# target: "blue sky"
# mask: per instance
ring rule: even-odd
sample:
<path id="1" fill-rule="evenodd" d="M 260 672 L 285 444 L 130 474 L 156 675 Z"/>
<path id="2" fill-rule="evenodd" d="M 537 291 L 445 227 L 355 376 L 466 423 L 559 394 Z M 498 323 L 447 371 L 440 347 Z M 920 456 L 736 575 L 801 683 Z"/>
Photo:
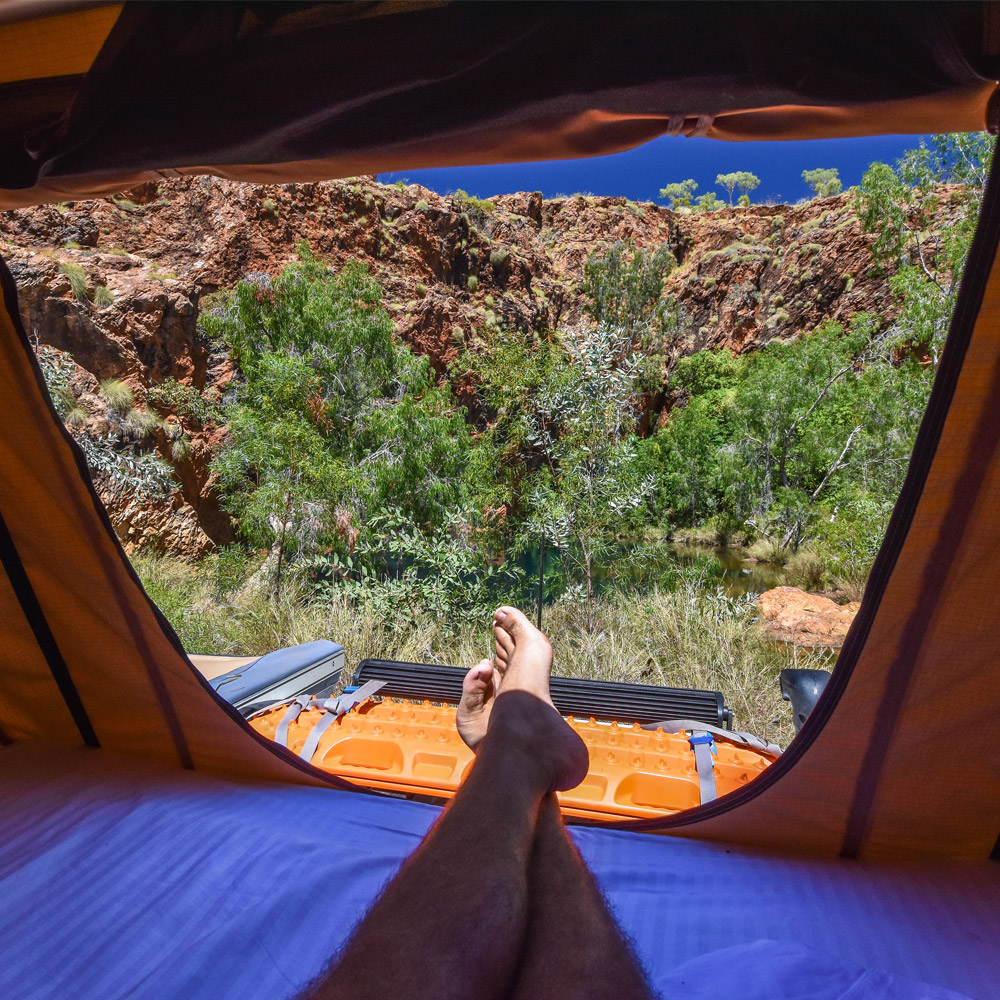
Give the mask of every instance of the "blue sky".
<path id="1" fill-rule="evenodd" d="M 574 160 L 401 171 L 378 175 L 386 184 L 401 179 L 444 193 L 460 188 L 479 198 L 522 190 L 541 190 L 545 198 L 580 193 L 624 196 L 637 201 L 656 201 L 663 185 L 691 177 L 698 182 L 697 196 L 714 189 L 721 199 L 726 194 L 714 185 L 716 174 L 748 169 L 762 179 L 760 186 L 751 196 L 754 203 L 770 200 L 793 203 L 811 195 L 800 176 L 805 169 L 837 167 L 845 188 L 858 183 L 869 164 L 877 159 L 893 164 L 905 150 L 918 146 L 920 136 L 905 135 L 810 141 L 729 143 L 701 138 L 661 137 L 633 150 L 608 156 Z"/>

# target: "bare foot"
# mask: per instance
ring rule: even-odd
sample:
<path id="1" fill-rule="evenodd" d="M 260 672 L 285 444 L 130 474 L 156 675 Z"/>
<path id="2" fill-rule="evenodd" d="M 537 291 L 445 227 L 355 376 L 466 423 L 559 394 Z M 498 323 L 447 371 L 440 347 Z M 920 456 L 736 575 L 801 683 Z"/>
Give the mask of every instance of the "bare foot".
<path id="1" fill-rule="evenodd" d="M 475 752 L 487 731 L 489 717 L 502 675 L 488 659 L 484 659 L 470 669 L 463 680 L 461 698 L 456 715 L 456 722 L 459 734 L 463 741 Z"/>
<path id="2" fill-rule="evenodd" d="M 503 742 L 524 749 L 548 784 L 547 791 L 565 790 L 576 786 L 584 779 L 589 768 L 589 757 L 585 744 L 563 719 L 552 703 L 549 688 L 552 658 L 550 641 L 517 609 L 505 605 L 495 612 L 494 629 L 496 640 L 496 670 L 501 679 L 487 718 L 489 732 L 504 736 Z"/>

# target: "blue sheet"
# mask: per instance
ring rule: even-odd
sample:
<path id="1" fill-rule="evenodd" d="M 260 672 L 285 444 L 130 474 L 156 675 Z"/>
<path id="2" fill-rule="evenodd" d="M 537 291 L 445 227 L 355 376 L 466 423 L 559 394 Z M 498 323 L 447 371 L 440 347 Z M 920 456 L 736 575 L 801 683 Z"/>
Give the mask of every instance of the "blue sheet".
<path id="1" fill-rule="evenodd" d="M 140 998 L 144 1000 L 243 1000 L 291 998 L 324 967 L 381 888 L 435 820 L 437 807 L 347 792 L 272 785 L 241 785 L 116 757 L 103 751 L 22 744 L 0 750 L 0 996 L 27 1000 Z M 684 963 L 762 939 L 816 951 L 836 964 L 921 980 L 973 996 L 991 997 L 1000 972 L 1000 866 L 993 863 L 878 867 L 853 863 L 794 861 L 741 850 L 654 836 L 577 827 L 574 836 L 653 979 L 662 982 Z"/>

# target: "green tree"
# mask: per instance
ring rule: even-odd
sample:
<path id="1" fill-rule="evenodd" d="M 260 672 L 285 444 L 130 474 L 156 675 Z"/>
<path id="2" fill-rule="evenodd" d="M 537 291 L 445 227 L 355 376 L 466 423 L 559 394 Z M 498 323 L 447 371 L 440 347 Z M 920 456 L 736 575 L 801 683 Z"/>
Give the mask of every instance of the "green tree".
<path id="1" fill-rule="evenodd" d="M 839 172 L 837 168 L 819 168 L 811 170 L 803 170 L 802 178 L 806 185 L 812 189 L 817 197 L 823 197 L 839 194 L 842 189 L 842 183 L 839 177 Z"/>
<path id="2" fill-rule="evenodd" d="M 732 207 L 734 190 L 739 189 L 742 195 L 747 197 L 749 204 L 749 192 L 757 188 L 760 183 L 760 179 L 752 173 L 747 171 L 738 171 L 724 174 L 718 174 L 715 181 L 716 185 L 723 187 L 727 192 L 729 203 Z"/>
<path id="3" fill-rule="evenodd" d="M 642 358 L 631 349 L 631 337 L 621 328 L 601 326 L 569 330 L 563 335 L 563 353 L 547 381 L 532 402 L 527 428 L 527 441 L 543 459 L 526 495 L 528 529 L 533 537 L 543 533 L 549 543 L 558 546 L 572 576 L 580 580 L 588 609 L 588 624 L 593 625 L 594 578 L 598 559 L 606 552 L 615 534 L 626 528 L 644 506 L 653 482 L 642 476 L 635 445 L 637 383 L 642 371 Z"/>
<path id="4" fill-rule="evenodd" d="M 652 253 L 638 249 L 631 242 L 617 241 L 602 255 L 593 252 L 585 261 L 583 288 L 586 298 L 583 310 L 599 325 L 622 328 L 631 336 L 641 333 L 662 334 L 669 324 L 671 316 L 670 305 L 662 296 L 664 281 L 677 265 L 669 244 L 663 244 Z"/>
<path id="5" fill-rule="evenodd" d="M 873 163 L 863 177 L 854 204 L 863 229 L 876 235 L 872 250 L 876 264 L 889 274 L 889 285 L 900 308 L 893 327 L 898 348 L 927 358 L 936 367 L 957 297 L 959 284 L 971 243 L 993 154 L 995 139 L 985 133 L 934 136 L 930 146 L 923 144 L 902 156 L 895 169 L 883 163 Z"/>
<path id="6" fill-rule="evenodd" d="M 698 185 L 694 180 L 689 178 L 683 181 L 670 183 L 660 190 L 660 198 L 670 199 L 670 208 L 675 210 L 681 207 L 690 207 L 692 202 L 692 196 Z"/>
<path id="7" fill-rule="evenodd" d="M 362 534 L 376 530 L 375 518 L 390 510 L 418 525 L 440 521 L 464 494 L 462 454 L 471 445 L 467 427 L 447 388 L 436 387 L 428 363 L 394 340 L 391 320 L 381 305 L 381 291 L 362 265 L 351 263 L 335 275 L 302 246 L 301 261 L 288 265 L 278 276 L 255 275 L 239 284 L 227 302 L 203 317 L 205 332 L 228 345 L 241 370 L 235 391 L 221 408 L 228 425 L 228 436 L 214 463 L 227 509 L 236 517 L 242 534 L 253 543 L 273 548 L 277 588 L 287 559 L 333 551 L 349 554 Z"/>

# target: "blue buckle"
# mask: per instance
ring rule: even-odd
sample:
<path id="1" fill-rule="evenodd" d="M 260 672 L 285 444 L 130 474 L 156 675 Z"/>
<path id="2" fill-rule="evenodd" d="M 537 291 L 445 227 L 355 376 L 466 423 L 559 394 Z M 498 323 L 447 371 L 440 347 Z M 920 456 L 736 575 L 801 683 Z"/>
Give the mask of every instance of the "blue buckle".
<path id="1" fill-rule="evenodd" d="M 709 744 L 712 754 L 717 756 L 717 749 L 714 738 L 711 734 L 706 734 L 702 736 L 689 736 L 688 741 L 692 748 L 692 749 L 697 745 Z"/>

